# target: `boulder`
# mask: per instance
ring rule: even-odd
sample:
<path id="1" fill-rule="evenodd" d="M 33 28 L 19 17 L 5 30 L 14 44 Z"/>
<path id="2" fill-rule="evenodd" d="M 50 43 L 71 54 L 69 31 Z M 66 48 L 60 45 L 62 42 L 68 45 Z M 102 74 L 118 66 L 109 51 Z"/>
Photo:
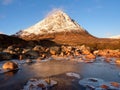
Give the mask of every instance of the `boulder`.
<path id="1" fill-rule="evenodd" d="M 14 70 L 18 69 L 18 64 L 12 61 L 8 61 L 4 63 L 2 67 L 4 70 Z"/>
<path id="2" fill-rule="evenodd" d="M 3 50 L 3 52 L 4 52 L 12 54 L 16 54 L 18 52 L 15 51 L 15 47 L 13 46 L 9 46 L 9 47 Z"/>
<path id="3" fill-rule="evenodd" d="M 98 55 L 99 51 L 100 50 L 97 50 L 93 51 L 94 56 L 95 55 Z"/>
<path id="4" fill-rule="evenodd" d="M 13 50 L 5 49 L 4 48 L 3 52 L 13 54 L 17 53 Z"/>
<path id="5" fill-rule="evenodd" d="M 95 56 L 93 54 L 89 54 L 84 57 L 87 59 L 95 59 Z"/>
<path id="6" fill-rule="evenodd" d="M 8 50 L 12 50 L 16 47 L 12 46 L 8 46 L 7 50 L 8 48 Z"/>
<path id="7" fill-rule="evenodd" d="M 61 46 L 61 51 L 65 53 L 67 55 L 71 53 L 73 51 L 73 47 L 71 46 Z"/>
<path id="8" fill-rule="evenodd" d="M 36 51 L 31 50 L 31 51 L 26 52 L 25 54 L 27 58 L 36 58 L 40 56 L 38 52 Z"/>
<path id="9" fill-rule="evenodd" d="M 29 48 L 24 48 L 22 52 L 22 54 L 24 54 L 32 50 Z"/>
<path id="10" fill-rule="evenodd" d="M 36 51 L 43 52 L 44 50 L 44 48 L 42 46 L 38 45 L 34 47 L 33 50 Z"/>
<path id="11" fill-rule="evenodd" d="M 82 45 L 80 48 L 82 54 L 86 54 L 84 55 L 90 54 L 90 48 L 85 46 L 86 45 Z"/>
<path id="12" fill-rule="evenodd" d="M 52 47 L 50 47 L 50 54 L 55 55 L 60 53 L 60 47 L 56 46 Z"/>

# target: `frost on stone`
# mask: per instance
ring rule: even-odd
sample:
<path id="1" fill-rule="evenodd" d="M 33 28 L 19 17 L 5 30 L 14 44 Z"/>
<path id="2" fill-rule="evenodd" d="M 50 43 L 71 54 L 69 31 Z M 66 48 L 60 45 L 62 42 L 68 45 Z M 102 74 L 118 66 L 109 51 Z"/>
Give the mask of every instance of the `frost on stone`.
<path id="1" fill-rule="evenodd" d="M 80 79 L 81 78 L 79 74 L 71 72 L 65 74 L 68 76 L 73 77 Z"/>
<path id="2" fill-rule="evenodd" d="M 100 84 L 104 82 L 104 80 L 96 78 L 86 78 L 81 80 L 80 79 L 79 84 L 85 87 L 91 86 L 92 87 L 96 87 L 100 86 Z"/>
<path id="3" fill-rule="evenodd" d="M 53 85 L 57 85 L 57 82 L 53 80 L 49 80 L 39 79 L 30 79 L 24 87 L 23 90 L 44 90 L 42 89 L 46 90 L 50 87 L 55 86 Z"/>
<path id="4" fill-rule="evenodd" d="M 81 86 L 86 87 L 86 90 L 120 90 L 120 83 L 116 82 L 107 82 L 101 79 L 97 78 L 87 78 L 80 80 L 79 83 Z"/>

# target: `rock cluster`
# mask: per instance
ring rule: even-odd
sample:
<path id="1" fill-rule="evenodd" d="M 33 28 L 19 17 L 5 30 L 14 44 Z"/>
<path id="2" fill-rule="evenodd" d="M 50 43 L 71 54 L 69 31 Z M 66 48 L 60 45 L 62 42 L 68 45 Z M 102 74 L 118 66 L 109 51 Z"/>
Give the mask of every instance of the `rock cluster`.
<path id="1" fill-rule="evenodd" d="M 60 57 L 65 57 L 63 58 L 71 57 L 70 60 L 75 60 L 71 58 L 79 58 L 79 61 L 88 62 L 92 62 L 96 60 L 96 57 L 101 56 L 105 57 L 105 61 L 107 62 L 111 62 L 111 59 L 107 59 L 107 58 L 111 58 L 112 57 L 119 58 L 120 56 L 120 50 L 111 50 L 107 49 L 103 50 L 91 50 L 91 48 L 84 45 L 80 46 L 67 46 L 63 45 L 47 47 L 39 45 L 35 45 L 31 46 L 28 46 L 27 48 L 27 46 L 23 48 L 12 46 L 10 46 L 4 49 L 1 49 L 0 58 L 1 60 L 18 59 L 22 60 L 25 59 L 33 59 L 42 60 L 46 58 L 53 57 L 57 58 Z M 118 59 L 116 61 L 116 63 L 119 63 L 120 60 Z"/>
<path id="2" fill-rule="evenodd" d="M 85 55 L 87 59 L 95 58 L 93 54 L 90 52 L 90 48 L 83 45 L 84 46 L 63 46 L 65 45 L 61 46 L 56 46 L 48 47 L 44 47 L 40 45 L 35 45 L 37 46 L 31 47 L 22 48 L 10 46 L 2 51 L 1 51 L 0 55 L 1 59 L 12 59 L 17 58 L 21 59 L 34 58 L 39 58 L 39 57 L 43 58 L 48 57 L 52 55 L 61 56 L 70 56 L 68 55 L 74 56 Z"/>
<path id="3" fill-rule="evenodd" d="M 94 55 L 95 54 L 99 56 L 111 57 L 115 57 L 119 58 L 120 56 L 120 50 L 119 49 L 115 50 L 105 49 L 104 50 L 100 50 L 94 51 Z"/>

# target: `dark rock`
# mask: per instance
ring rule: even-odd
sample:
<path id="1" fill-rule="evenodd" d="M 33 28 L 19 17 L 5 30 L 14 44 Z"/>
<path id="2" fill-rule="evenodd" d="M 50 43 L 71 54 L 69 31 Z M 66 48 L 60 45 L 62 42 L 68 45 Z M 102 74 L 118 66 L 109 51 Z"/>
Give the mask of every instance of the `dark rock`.
<path id="1" fill-rule="evenodd" d="M 13 55 L 10 54 L 5 52 L 0 52 L 0 59 L 3 60 L 8 60 L 12 59 Z"/>
<path id="2" fill-rule="evenodd" d="M 38 52 L 36 51 L 31 50 L 31 51 L 26 52 L 25 54 L 27 58 L 36 58 L 40 56 Z"/>

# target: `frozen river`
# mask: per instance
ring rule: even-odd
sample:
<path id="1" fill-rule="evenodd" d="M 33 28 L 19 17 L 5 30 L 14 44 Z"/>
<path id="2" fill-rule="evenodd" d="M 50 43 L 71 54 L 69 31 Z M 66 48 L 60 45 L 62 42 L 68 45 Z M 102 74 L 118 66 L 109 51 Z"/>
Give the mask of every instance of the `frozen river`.
<path id="1" fill-rule="evenodd" d="M 83 88 L 78 84 L 79 80 L 80 79 L 75 78 L 71 78 L 67 76 L 66 77 L 66 73 L 70 72 L 74 72 L 79 74 L 81 77 L 81 79 L 86 78 L 100 78 L 106 81 L 115 81 L 120 83 L 120 77 L 119 75 L 120 71 L 120 67 L 113 64 L 108 63 L 104 62 L 100 61 L 102 62 L 86 63 L 62 60 L 50 60 L 52 61 L 42 62 L 37 62 L 30 64 L 19 64 L 20 70 L 19 70 L 15 72 L 8 72 L 3 74 L 2 72 L 0 75 L 0 90 L 21 90 L 24 86 L 27 81 L 32 78 L 47 78 L 49 77 L 54 80 L 58 81 L 58 85 L 50 89 L 51 90 L 84 90 L 84 88 Z M 0 66 L 3 66 L 1 65 L 5 62 L 0 62 Z"/>

